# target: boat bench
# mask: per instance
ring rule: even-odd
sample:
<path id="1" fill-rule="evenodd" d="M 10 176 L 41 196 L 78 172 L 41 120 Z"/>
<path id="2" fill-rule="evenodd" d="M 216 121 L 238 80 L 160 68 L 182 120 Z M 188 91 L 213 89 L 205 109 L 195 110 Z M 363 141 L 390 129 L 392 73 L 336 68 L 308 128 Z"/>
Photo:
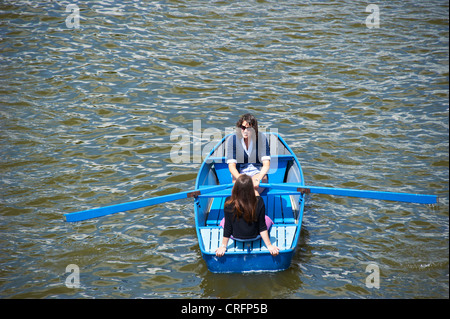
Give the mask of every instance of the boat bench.
<path id="1" fill-rule="evenodd" d="M 297 227 L 296 225 L 275 225 L 271 227 L 269 235 L 271 243 L 276 246 L 281 250 L 291 249 Z M 199 227 L 205 251 L 213 254 L 217 248 L 221 246 L 223 237 L 223 228 L 219 226 L 214 226 L 210 227 Z M 231 237 L 228 242 L 227 249 L 228 253 L 257 252 L 268 252 L 268 249 L 261 238 L 251 241 L 245 242 L 234 240 Z"/>

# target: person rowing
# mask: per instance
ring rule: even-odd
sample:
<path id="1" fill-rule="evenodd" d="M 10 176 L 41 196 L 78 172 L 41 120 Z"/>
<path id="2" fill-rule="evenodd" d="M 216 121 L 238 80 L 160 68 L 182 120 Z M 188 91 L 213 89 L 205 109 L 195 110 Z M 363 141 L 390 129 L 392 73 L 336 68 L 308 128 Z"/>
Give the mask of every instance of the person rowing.
<path id="1" fill-rule="evenodd" d="M 259 187 L 260 182 L 267 183 L 267 173 L 270 167 L 270 150 L 268 141 L 266 137 L 263 133 L 258 132 L 258 122 L 254 115 L 247 113 L 240 117 L 236 124 L 236 132 L 229 137 L 225 143 L 226 147 L 226 158 L 229 170 L 232 176 L 233 184 L 242 173 L 252 178 L 256 194 L 260 194 L 264 189 Z"/>

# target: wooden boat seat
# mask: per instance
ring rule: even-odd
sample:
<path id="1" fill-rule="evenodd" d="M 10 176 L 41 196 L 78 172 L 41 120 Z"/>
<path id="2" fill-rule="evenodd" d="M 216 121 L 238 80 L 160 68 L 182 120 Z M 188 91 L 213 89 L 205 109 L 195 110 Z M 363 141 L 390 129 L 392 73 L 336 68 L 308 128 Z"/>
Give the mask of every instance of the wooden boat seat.
<path id="1" fill-rule="evenodd" d="M 296 225 L 274 225 L 270 230 L 270 239 L 272 243 L 282 250 L 291 249 L 297 228 Z M 223 228 L 219 226 L 207 227 L 209 226 L 199 228 L 206 252 L 213 253 L 221 245 L 223 236 Z M 268 252 L 268 249 L 261 238 L 250 242 L 243 242 L 230 239 L 227 246 L 227 253 L 258 252 Z"/>

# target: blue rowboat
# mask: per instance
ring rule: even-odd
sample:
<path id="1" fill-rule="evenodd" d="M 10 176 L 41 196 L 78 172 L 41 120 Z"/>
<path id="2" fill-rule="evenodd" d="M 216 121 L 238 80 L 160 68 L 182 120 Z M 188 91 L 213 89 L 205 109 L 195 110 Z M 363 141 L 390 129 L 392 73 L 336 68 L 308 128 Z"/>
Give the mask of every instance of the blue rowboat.
<path id="1" fill-rule="evenodd" d="M 224 206 L 225 198 L 231 195 L 231 188 L 196 196 L 194 207 L 196 231 L 202 256 L 211 272 L 218 273 L 237 273 L 248 272 L 281 271 L 289 268 L 300 236 L 304 206 L 304 195 L 295 190 L 267 188 L 260 194 L 265 203 L 266 213 L 274 222 L 269 233 L 271 242 L 281 249 L 278 256 L 272 256 L 261 239 L 247 242 L 243 242 L 230 239 L 228 243 L 227 250 L 223 257 L 216 257 L 215 250 L 222 244 L 223 228 L 219 225 L 224 215 Z M 287 183 L 294 183 L 301 186 L 304 182 L 301 166 L 295 155 L 279 134 L 267 133 L 271 152 L 271 167 L 268 173 L 268 182 L 280 184 Z M 200 168 L 196 181 L 196 189 L 200 190 L 207 187 L 230 184 L 232 180 L 225 157 L 225 140 L 229 136 L 225 136 L 214 148 L 203 162 Z"/>

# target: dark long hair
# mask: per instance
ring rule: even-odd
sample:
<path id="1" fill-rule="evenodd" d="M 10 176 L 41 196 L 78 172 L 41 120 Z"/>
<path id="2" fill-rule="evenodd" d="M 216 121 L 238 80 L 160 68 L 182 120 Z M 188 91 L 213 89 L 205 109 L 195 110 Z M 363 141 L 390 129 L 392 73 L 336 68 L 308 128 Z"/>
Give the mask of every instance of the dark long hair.
<path id="1" fill-rule="evenodd" d="M 257 200 L 254 189 L 252 178 L 245 174 L 240 176 L 236 181 L 233 187 L 232 192 L 231 198 L 227 201 L 226 200 L 225 206 L 231 205 L 233 208 L 234 216 L 238 218 L 238 219 L 242 217 L 247 223 L 251 223 L 257 220 L 256 214 L 256 210 Z"/>

